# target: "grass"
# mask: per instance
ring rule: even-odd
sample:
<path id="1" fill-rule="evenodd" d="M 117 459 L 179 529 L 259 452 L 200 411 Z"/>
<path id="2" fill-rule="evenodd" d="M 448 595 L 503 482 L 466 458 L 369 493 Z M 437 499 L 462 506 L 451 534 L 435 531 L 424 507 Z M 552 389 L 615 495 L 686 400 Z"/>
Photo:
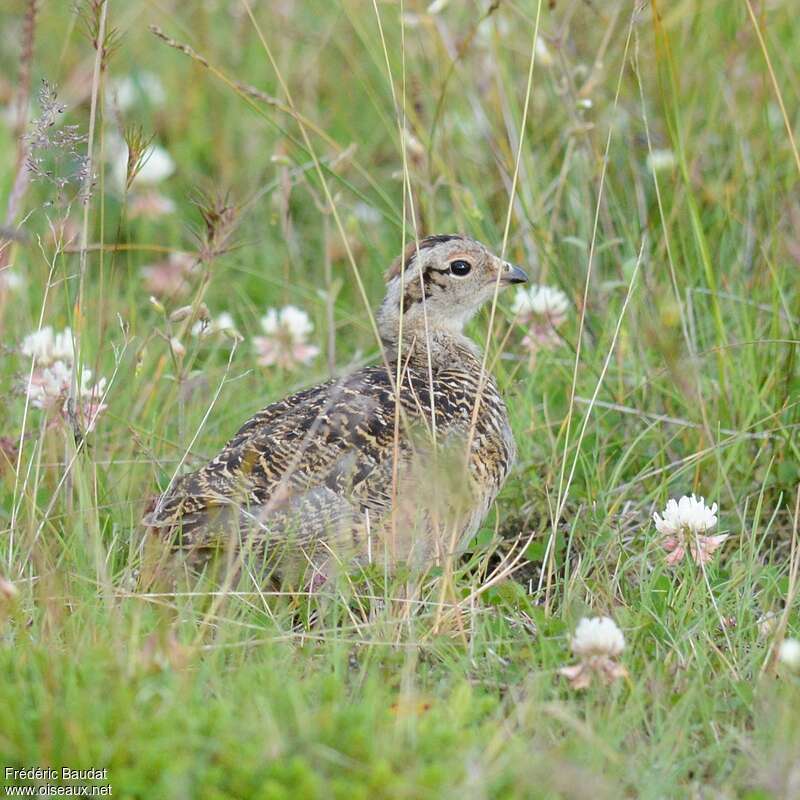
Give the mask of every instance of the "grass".
<path id="1" fill-rule="evenodd" d="M 760 634 L 759 620 L 773 612 L 800 636 L 792 562 L 797 556 L 799 267 L 797 16 L 788 4 L 678 1 L 639 8 L 628 2 L 454 3 L 428 15 L 425 3 L 251 3 L 184 3 L 110 2 L 105 23 L 107 49 L 100 57 L 69 4 L 43 4 L 32 29 L 23 23 L 29 3 L 16 0 L 0 16 L 6 44 L 0 56 L 2 101 L 30 94 L 32 121 L 40 79 L 56 84 L 67 122 L 92 135 L 95 175 L 81 254 L 80 164 L 46 149 L 45 163 L 73 179 L 59 196 L 51 180 L 33 180 L 6 221 L 0 261 L 25 279 L 22 289 L 0 291 L 3 458 L 0 462 L 0 571 L 19 592 L 0 608 L 0 766 L 107 768 L 115 796 L 151 798 L 505 797 L 786 798 L 800 795 L 800 681 L 773 664 L 779 629 Z M 201 464 L 253 411 L 293 390 L 378 357 L 368 309 L 382 298 L 382 274 L 415 225 L 422 233 L 462 230 L 500 250 L 544 284 L 560 286 L 575 306 L 558 347 L 528 356 L 504 295 L 489 335 L 489 361 L 510 407 L 520 460 L 471 551 L 448 572 L 352 575 L 312 597 L 243 581 L 232 587 L 184 576 L 174 587 L 142 587 L 147 554 L 138 522 L 150 497 L 180 468 Z M 108 409 L 83 441 L 27 404 L 18 387 L 31 368 L 17 346 L 39 323 L 77 332 L 82 362 L 109 380 Z M 668 567 L 650 518 L 670 498 L 695 492 L 717 502 L 728 540 L 710 565 Z M 130 214 L 134 195 L 113 184 L 107 156 L 120 129 L 133 125 L 170 153 L 177 170 L 157 188 L 176 203 L 175 212 L 147 219 Z M 556 672 L 571 660 L 568 637 L 582 615 L 609 614 L 625 632 L 627 680 L 577 693 Z M 323 355 L 295 371 L 258 367 L 250 343 L 266 308 L 289 303 L 309 311 Z M 180 250 L 203 255 L 183 298 L 151 304 L 139 268 Z M 198 340 L 168 316 L 178 305 L 201 303 L 232 314 L 246 341 Z M 149 101 L 142 90 L 123 114 L 106 89 L 152 72 L 166 95 Z M 18 150 L 13 122 L 0 126 L 0 188 L 13 199 Z M 515 576 L 495 581 L 490 572 L 517 536 L 527 545 Z M 79 232 L 72 244 L 54 242 L 47 230 L 67 217 Z M 651 172 L 648 153 L 671 151 L 675 166 Z M 103 4 L 84 7 L 89 30 L 97 35 Z M 232 207 L 235 230 L 202 219 Z M 541 40 L 525 101 L 537 13 Z M 486 341 L 488 311 L 470 332 Z M 187 348 L 181 359 L 167 345 L 173 335 Z M 398 135 L 398 107 L 410 135 Z"/>

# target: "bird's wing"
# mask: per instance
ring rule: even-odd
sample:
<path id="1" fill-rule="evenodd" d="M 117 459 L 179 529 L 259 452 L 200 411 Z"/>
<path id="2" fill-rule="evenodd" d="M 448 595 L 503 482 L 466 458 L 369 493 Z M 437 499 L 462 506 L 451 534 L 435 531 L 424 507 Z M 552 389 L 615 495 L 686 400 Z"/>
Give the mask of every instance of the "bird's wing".
<path id="1" fill-rule="evenodd" d="M 365 368 L 347 378 L 313 387 L 265 408 L 246 423 L 216 457 L 202 469 L 178 479 L 144 523 L 154 527 L 171 528 L 177 525 L 201 528 L 216 508 L 232 506 L 258 516 L 262 522 L 275 522 L 298 508 L 303 524 L 325 519 L 326 511 L 319 506 L 327 504 L 335 518 L 343 518 L 367 508 L 382 514 L 390 503 L 391 466 L 394 449 L 395 395 L 390 376 L 383 366 Z M 405 412 L 414 416 L 414 403 Z"/>
<path id="2" fill-rule="evenodd" d="M 294 409 L 305 404 L 316 406 L 325 397 L 329 384 L 324 383 L 289 396 L 258 411 L 240 428 L 222 449 L 210 462 L 200 469 L 177 478 L 160 498 L 153 511 L 145 515 L 143 524 L 154 527 L 169 527 L 178 521 L 191 522 L 191 515 L 208 507 L 228 504 L 246 489 L 247 481 L 241 482 L 242 460 L 249 439 L 268 429 L 274 424 L 281 426 L 281 420 L 290 418 Z"/>

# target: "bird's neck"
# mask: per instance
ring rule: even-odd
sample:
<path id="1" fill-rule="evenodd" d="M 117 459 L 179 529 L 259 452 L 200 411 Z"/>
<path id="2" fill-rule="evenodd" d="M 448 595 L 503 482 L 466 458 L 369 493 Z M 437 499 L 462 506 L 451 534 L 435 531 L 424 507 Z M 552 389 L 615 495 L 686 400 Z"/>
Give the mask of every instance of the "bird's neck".
<path id="1" fill-rule="evenodd" d="M 397 335 L 384 337 L 384 345 L 393 360 L 399 358 L 404 363 L 414 366 L 419 366 L 427 369 L 430 365 L 434 370 L 457 367 L 481 369 L 481 352 L 477 345 L 460 330 L 441 326 L 429 327 L 426 331 L 423 326 L 409 326 L 398 340 Z"/>
<path id="2" fill-rule="evenodd" d="M 389 285 L 386 296 L 377 313 L 377 322 L 382 341 L 391 358 L 397 358 L 412 365 L 430 366 L 435 370 L 463 364 L 469 370 L 475 361 L 480 366 L 480 351 L 476 344 L 464 335 L 464 327 L 473 315 L 475 309 L 465 308 L 459 313 L 457 309 L 450 309 L 446 315 L 434 307 L 426 307 L 425 302 L 401 302 L 401 285 L 396 278 Z"/>

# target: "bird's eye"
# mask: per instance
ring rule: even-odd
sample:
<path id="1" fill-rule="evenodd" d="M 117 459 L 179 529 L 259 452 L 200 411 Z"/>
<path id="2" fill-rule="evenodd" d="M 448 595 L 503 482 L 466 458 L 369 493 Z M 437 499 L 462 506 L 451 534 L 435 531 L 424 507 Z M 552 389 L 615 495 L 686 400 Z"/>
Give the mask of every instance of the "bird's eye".
<path id="1" fill-rule="evenodd" d="M 471 265 L 469 262 L 462 260 L 456 260 L 450 263 L 450 271 L 452 275 L 459 277 L 467 276 L 471 270 Z"/>

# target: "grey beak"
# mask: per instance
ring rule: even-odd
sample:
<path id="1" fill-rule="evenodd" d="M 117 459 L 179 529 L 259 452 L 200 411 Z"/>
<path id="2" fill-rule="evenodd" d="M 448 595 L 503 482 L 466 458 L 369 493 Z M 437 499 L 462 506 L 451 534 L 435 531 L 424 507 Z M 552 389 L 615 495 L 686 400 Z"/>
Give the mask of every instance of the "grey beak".
<path id="1" fill-rule="evenodd" d="M 516 284 L 525 283 L 529 280 L 527 275 L 521 268 L 508 264 L 506 264 L 507 268 L 502 277 L 502 282 L 509 284 Z"/>

